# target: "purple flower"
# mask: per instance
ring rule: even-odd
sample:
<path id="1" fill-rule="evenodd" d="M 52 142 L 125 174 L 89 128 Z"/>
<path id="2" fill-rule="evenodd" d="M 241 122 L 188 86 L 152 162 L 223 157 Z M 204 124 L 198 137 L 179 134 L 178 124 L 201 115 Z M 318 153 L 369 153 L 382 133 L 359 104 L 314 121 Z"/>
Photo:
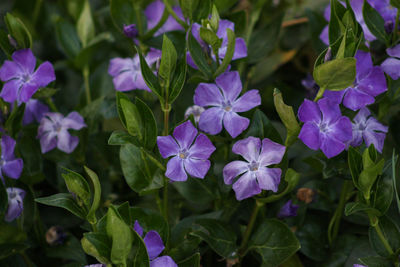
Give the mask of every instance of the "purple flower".
<path id="1" fill-rule="evenodd" d="M 38 100 L 34 99 L 30 99 L 26 104 L 23 119 L 23 125 L 27 125 L 35 121 L 40 122 L 43 117 L 45 113 L 49 112 L 49 108 Z"/>
<path id="2" fill-rule="evenodd" d="M 316 103 L 309 100 L 305 99 L 299 109 L 298 114 L 300 121 L 305 122 L 298 137 L 303 141 L 303 143 L 313 150 L 321 149 L 324 154 L 329 158 L 333 157 L 341 153 L 346 147 L 346 143 L 352 139 L 352 125 L 350 119 L 341 115 L 339 105 L 330 101 L 326 98 L 323 98 Z"/>
<path id="3" fill-rule="evenodd" d="M 5 221 L 10 222 L 19 217 L 21 214 L 23 210 L 23 200 L 25 196 L 26 192 L 22 189 L 13 187 L 9 187 L 8 189 L 7 187 L 8 199 L 8 207 L 7 211 L 5 215 Z"/>
<path id="4" fill-rule="evenodd" d="M 38 131 L 38 136 L 36 137 L 40 139 L 41 150 L 43 154 L 55 148 L 56 147 L 60 150 L 66 153 L 71 153 L 75 149 L 79 142 L 79 138 L 75 136 L 71 136 L 68 131 L 68 129 L 79 130 L 86 126 L 84 120 L 80 114 L 76 112 L 72 112 L 66 117 L 59 113 L 51 113 L 46 113 L 42 119 L 39 126 Z"/>
<path id="5" fill-rule="evenodd" d="M 165 6 L 163 2 L 159 0 L 156 0 L 147 6 L 144 12 L 147 19 L 147 29 L 150 30 L 158 24 L 162 17 L 164 12 Z M 184 30 L 184 28 L 170 15 L 161 28 L 157 30 L 154 36 L 160 35 L 165 32 L 180 30 Z M 174 11 L 179 18 L 184 21 L 184 17 L 180 8 L 181 7 L 172 7 Z"/>
<path id="6" fill-rule="evenodd" d="M 387 87 L 385 75 L 379 66 L 374 66 L 372 62 L 371 56 L 368 52 L 358 51 L 355 56 L 356 60 L 356 70 L 357 72 L 355 81 L 353 86 L 341 91 L 326 91 L 324 96 L 328 98 L 335 103 L 339 104 L 343 101 L 344 106 L 354 111 L 362 108 L 375 102 L 375 96 L 387 91 Z"/>
<path id="7" fill-rule="evenodd" d="M 203 107 L 195 105 L 192 105 L 194 106 L 190 106 L 185 112 L 185 116 L 184 114 L 185 119 L 188 119 L 190 115 L 193 115 L 195 122 L 198 123 L 200 119 L 201 114 L 206 110 Z"/>
<path id="8" fill-rule="evenodd" d="M 138 33 L 138 32 L 137 28 L 135 24 L 132 24 L 128 25 L 124 25 L 123 27 L 123 31 L 126 37 L 130 38 L 134 38 L 137 37 Z"/>
<path id="9" fill-rule="evenodd" d="M 6 135 L 3 135 L 1 139 L 1 148 L 0 171 L 0 176 L 3 180 L 3 175 L 5 175 L 10 178 L 17 179 L 19 178 L 22 172 L 23 168 L 23 160 L 20 158 L 15 158 L 14 151 L 16 143 L 15 140 L 10 137 Z"/>
<path id="10" fill-rule="evenodd" d="M 172 258 L 168 256 L 164 256 L 158 257 L 165 247 L 161 238 L 159 234 L 156 231 L 152 230 L 147 233 L 143 239 L 147 250 L 150 261 L 150 267 L 178 267 L 178 265 L 174 262 Z M 143 230 L 138 221 L 136 220 L 134 224 L 134 229 L 142 238 L 143 234 Z"/>
<path id="11" fill-rule="evenodd" d="M 299 205 L 294 205 L 291 199 L 284 204 L 280 210 L 277 215 L 278 218 L 282 218 L 291 217 L 297 216 L 297 211 L 299 207 Z"/>
<path id="12" fill-rule="evenodd" d="M 268 168 L 267 166 L 280 163 L 285 153 L 285 146 L 276 143 L 267 138 L 263 139 L 262 144 L 260 138 L 249 137 L 238 141 L 233 146 L 232 151 L 236 154 L 240 155 L 247 161 L 234 161 L 226 165 L 223 170 L 223 175 L 225 184 L 231 184 L 234 182 L 233 189 L 235 192 L 237 200 L 242 200 L 258 194 L 263 190 L 272 190 L 273 192 L 277 192 L 281 176 L 281 169 L 277 168 Z M 241 175 L 235 182 L 234 179 L 240 175 Z"/>
<path id="13" fill-rule="evenodd" d="M 194 100 L 194 104 L 204 107 L 210 106 L 210 108 L 203 112 L 200 117 L 199 126 L 201 130 L 213 135 L 220 133 L 223 125 L 232 138 L 236 138 L 240 134 L 247 128 L 250 122 L 248 118 L 242 117 L 237 114 L 239 112 L 245 112 L 261 104 L 261 99 L 258 90 L 251 90 L 239 97 L 239 95 L 242 90 L 242 86 L 238 72 L 225 72 L 216 78 L 216 84 L 202 83 L 199 84 L 195 91 Z"/>
<path id="14" fill-rule="evenodd" d="M 145 82 L 141 73 L 139 55 L 136 55 L 132 58 L 115 58 L 111 60 L 109 65 L 108 72 L 113 78 L 113 82 L 116 90 L 121 91 L 127 91 L 135 89 L 139 89 L 149 91 L 151 91 Z M 150 66 L 157 62 L 157 60 L 161 58 L 161 51 L 151 48 L 146 57 L 145 56 L 146 63 Z"/>
<path id="15" fill-rule="evenodd" d="M 99 264 L 101 263 L 97 264 L 93 264 L 84 266 L 85 267 L 106 267 L 106 265 L 104 264 Z"/>
<path id="16" fill-rule="evenodd" d="M 349 145 L 355 147 L 361 145 L 364 140 L 368 148 L 372 143 L 374 146 L 381 154 L 383 147 L 385 138 L 388 131 L 388 127 L 383 125 L 373 117 L 370 112 L 367 108 L 362 108 L 354 118 L 353 129 L 353 138 Z"/>
<path id="17" fill-rule="evenodd" d="M 39 88 L 47 86 L 51 82 L 55 80 L 55 75 L 53 67 L 51 63 L 47 61 L 41 64 L 35 72 L 36 59 L 30 49 L 24 49 L 13 52 L 12 57 L 13 61 L 6 60 L 0 69 L 0 80 L 5 83 L 1 92 L 0 95 L 6 102 L 12 103 L 16 101 L 19 103 L 24 102 L 26 103 Z"/>
<path id="18" fill-rule="evenodd" d="M 173 136 L 157 136 L 157 142 L 160 153 L 163 158 L 173 157 L 168 161 L 167 168 L 165 175 L 173 181 L 187 181 L 187 173 L 193 177 L 204 178 L 209 169 L 211 164 L 208 159 L 215 150 L 214 146 L 205 134 L 200 134 L 197 136 L 198 132 L 197 130 L 189 120 L 176 127 L 173 133 Z"/>
<path id="19" fill-rule="evenodd" d="M 354 264 L 353 267 L 369 267 L 367 266 L 358 264 Z"/>
<path id="20" fill-rule="evenodd" d="M 389 47 L 386 51 L 387 53 L 390 57 L 385 60 L 381 65 L 381 67 L 385 73 L 386 73 L 394 80 L 396 80 L 400 78 L 400 45 L 397 45 L 397 46 L 390 48 Z"/>
<path id="21" fill-rule="evenodd" d="M 234 23 L 230 21 L 226 20 L 219 20 L 219 26 L 218 30 L 216 34 L 222 40 L 222 44 L 218 51 L 218 56 L 221 61 L 224 58 L 227 50 L 228 45 L 228 41 L 227 30 L 228 28 L 234 31 Z M 233 55 L 232 60 L 240 59 L 241 58 L 247 57 L 247 49 L 246 44 L 243 38 L 236 38 L 235 43 L 235 50 Z M 192 33 L 194 37 L 206 51 L 211 51 L 211 47 L 206 44 L 200 37 L 200 31 L 201 25 L 195 22 L 192 27 Z M 187 54 L 187 61 L 188 65 L 196 69 L 197 67 L 194 63 L 189 52 Z M 215 61 L 215 55 L 212 55 L 212 56 Z"/>

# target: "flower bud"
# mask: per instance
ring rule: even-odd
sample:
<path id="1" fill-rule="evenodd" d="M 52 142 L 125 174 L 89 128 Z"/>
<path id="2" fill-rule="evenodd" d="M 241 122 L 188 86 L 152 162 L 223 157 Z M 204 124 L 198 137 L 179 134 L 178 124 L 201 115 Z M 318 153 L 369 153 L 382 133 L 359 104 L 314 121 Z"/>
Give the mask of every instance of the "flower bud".
<path id="1" fill-rule="evenodd" d="M 328 62 L 328 61 L 332 60 L 332 51 L 331 47 L 329 47 L 326 53 L 324 58 L 324 62 Z"/>
<path id="2" fill-rule="evenodd" d="M 124 34 L 129 38 L 133 38 L 137 37 L 138 33 L 138 32 L 137 28 L 135 24 L 131 24 L 129 25 L 124 25 L 123 30 Z"/>

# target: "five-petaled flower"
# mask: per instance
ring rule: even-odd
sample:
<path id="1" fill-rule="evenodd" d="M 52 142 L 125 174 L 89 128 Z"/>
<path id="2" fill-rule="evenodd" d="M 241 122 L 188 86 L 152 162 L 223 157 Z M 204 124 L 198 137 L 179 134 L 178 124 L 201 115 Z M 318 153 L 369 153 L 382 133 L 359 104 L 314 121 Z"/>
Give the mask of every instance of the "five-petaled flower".
<path id="1" fill-rule="evenodd" d="M 143 239 L 145 244 L 150 261 L 150 267 L 178 267 L 177 265 L 170 256 L 164 256 L 158 257 L 164 249 L 165 247 L 161 238 L 157 231 L 152 230 L 147 232 Z M 143 236 L 143 229 L 140 225 L 137 219 L 134 224 L 134 229 L 138 235 Z"/>
<path id="2" fill-rule="evenodd" d="M 261 98 L 258 91 L 254 89 L 247 92 L 240 97 L 239 96 L 242 90 L 242 85 L 239 74 L 238 72 L 225 72 L 216 78 L 216 84 L 204 83 L 199 84 L 195 91 L 194 99 L 194 103 L 199 106 L 210 108 L 203 112 L 200 117 L 199 124 L 199 128 L 205 132 L 214 135 L 220 133 L 223 125 L 229 134 L 234 138 L 235 138 L 244 131 L 248 127 L 250 120 L 237 114 L 239 112 L 245 112 L 261 104 Z"/>
<path id="3" fill-rule="evenodd" d="M 252 136 L 238 141 L 233 146 L 232 151 L 236 154 L 240 155 L 247 161 L 234 161 L 226 165 L 223 170 L 223 175 L 225 184 L 233 184 L 233 190 L 235 191 L 237 200 L 242 200 L 261 193 L 262 189 L 277 192 L 281 176 L 281 169 L 277 168 L 268 168 L 267 166 L 280 163 L 285 153 L 285 146 L 276 143 L 267 138 L 261 140 Z M 238 175 L 242 175 L 235 182 L 233 181 Z"/>
<path id="4" fill-rule="evenodd" d="M 144 11 L 144 13 L 147 19 L 147 29 L 150 30 L 154 28 L 161 20 L 163 16 L 165 7 L 164 3 L 160 0 L 156 0 L 148 5 Z M 160 28 L 155 32 L 154 36 L 160 35 L 165 32 L 183 30 L 185 29 L 170 15 Z M 179 18 L 184 21 L 184 17 L 181 9 L 178 5 L 172 8 L 173 10 L 178 17 Z"/>
<path id="5" fill-rule="evenodd" d="M 5 215 L 5 219 L 8 223 L 12 221 L 20 216 L 23 210 L 23 200 L 25 196 L 25 191 L 19 188 L 12 187 L 8 187 L 10 188 L 7 188 L 8 200 L 8 206 L 7 211 Z"/>
<path id="6" fill-rule="evenodd" d="M 79 138 L 76 136 L 71 136 L 67 129 L 79 130 L 86 126 L 82 117 L 78 112 L 72 112 L 66 117 L 59 113 L 46 113 L 42 119 L 39 126 L 38 131 L 38 136 L 36 137 L 40 139 L 41 150 L 43 154 L 55 148 L 56 147 L 60 150 L 66 153 L 71 153 L 75 149 L 79 142 Z"/>
<path id="7" fill-rule="evenodd" d="M 0 176 L 3 180 L 3 175 L 5 175 L 10 178 L 17 179 L 19 178 L 22 172 L 23 168 L 23 160 L 20 158 L 15 158 L 14 151 L 16 143 L 16 141 L 10 137 L 6 135 L 3 135 L 1 139 L 1 148 L 0 171 Z"/>
<path id="8" fill-rule="evenodd" d="M 299 207 L 299 205 L 297 205 L 293 204 L 292 200 L 288 200 L 281 208 L 277 215 L 278 218 L 282 218 L 291 217 L 297 216 L 297 211 Z"/>
<path id="9" fill-rule="evenodd" d="M 329 158 L 333 157 L 341 153 L 346 147 L 346 143 L 352 139 L 352 125 L 350 119 L 342 115 L 338 104 L 333 103 L 327 98 L 323 98 L 316 103 L 306 99 L 299 108 L 298 115 L 300 121 L 305 122 L 298 137 L 303 141 L 303 143 L 313 150 L 321 149 L 324 154 Z"/>
<path id="10" fill-rule="evenodd" d="M 381 65 L 382 68 L 384 72 L 388 74 L 393 80 L 396 80 L 400 78 L 400 45 L 397 45 L 397 46 L 390 48 L 389 47 L 386 51 L 387 53 L 390 57 L 385 60 Z"/>
<path id="11" fill-rule="evenodd" d="M 369 146 L 374 143 L 374 147 L 381 153 L 383 148 L 385 138 L 388 131 L 388 127 L 383 125 L 371 115 L 370 111 L 366 108 L 362 108 L 353 119 L 353 138 L 349 145 L 355 147 L 361 145 L 364 139 L 366 145 Z"/>
<path id="12" fill-rule="evenodd" d="M 116 90 L 121 91 L 129 91 L 134 89 L 138 89 L 145 90 L 150 92 L 151 91 L 145 82 L 141 73 L 140 61 L 138 53 L 132 58 L 115 58 L 111 59 L 110 64 L 108 69 L 108 73 L 113 77 L 113 82 Z M 156 63 L 161 57 L 161 51 L 156 49 L 151 48 L 147 55 L 145 57 L 146 62 L 150 66 Z"/>
<path id="13" fill-rule="evenodd" d="M 51 63 L 47 61 L 41 64 L 35 72 L 36 59 L 30 49 L 24 49 L 13 52 L 12 57 L 13 61 L 6 60 L 0 70 L 0 80 L 5 83 L 1 92 L 0 95 L 6 102 L 12 103 L 17 100 L 18 103 L 26 103 L 39 88 L 47 86 L 51 82 L 55 80 L 55 75 L 53 67 Z"/>
<path id="14" fill-rule="evenodd" d="M 187 173 L 193 177 L 204 178 L 209 169 L 211 164 L 208 159 L 215 150 L 214 146 L 205 134 L 199 134 L 197 137 L 198 131 L 189 120 L 174 128 L 173 136 L 157 136 L 157 142 L 160 153 L 163 158 L 167 158 L 173 156 L 167 163 L 167 169 L 165 175 L 173 181 L 187 181 Z"/>

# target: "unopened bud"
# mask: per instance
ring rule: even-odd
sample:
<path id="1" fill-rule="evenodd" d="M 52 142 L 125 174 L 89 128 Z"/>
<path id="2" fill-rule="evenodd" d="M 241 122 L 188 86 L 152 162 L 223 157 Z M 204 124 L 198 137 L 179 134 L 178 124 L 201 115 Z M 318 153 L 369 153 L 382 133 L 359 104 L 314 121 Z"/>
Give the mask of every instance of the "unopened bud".
<path id="1" fill-rule="evenodd" d="M 299 188 L 297 191 L 297 195 L 296 195 L 298 200 L 306 203 L 307 204 L 311 203 L 313 200 L 313 199 L 315 192 L 310 188 Z"/>
<path id="2" fill-rule="evenodd" d="M 389 20 L 390 21 L 386 21 L 384 25 L 385 30 L 387 34 L 391 34 L 392 33 L 394 29 L 394 25 L 393 21 Z"/>
<path id="3" fill-rule="evenodd" d="M 328 61 L 332 60 L 332 51 L 331 47 L 329 47 L 326 53 L 324 58 L 324 62 L 328 62 Z"/>
<path id="4" fill-rule="evenodd" d="M 124 25 L 123 30 L 124 34 L 129 38 L 134 38 L 138 36 L 138 32 L 137 28 L 135 24 L 132 24 L 128 25 Z"/>
<path id="5" fill-rule="evenodd" d="M 10 44 L 16 49 L 18 48 L 18 44 L 16 40 L 9 34 L 8 33 L 8 37 L 7 35 Z"/>

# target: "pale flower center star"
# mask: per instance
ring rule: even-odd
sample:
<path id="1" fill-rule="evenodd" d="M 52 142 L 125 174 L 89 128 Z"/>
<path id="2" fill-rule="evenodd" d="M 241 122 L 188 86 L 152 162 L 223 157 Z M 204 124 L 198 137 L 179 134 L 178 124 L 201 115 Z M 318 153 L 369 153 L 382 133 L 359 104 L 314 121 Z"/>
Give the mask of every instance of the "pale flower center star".
<path id="1" fill-rule="evenodd" d="M 328 132 L 329 128 L 329 127 L 328 123 L 322 122 L 319 124 L 319 128 L 321 132 Z"/>
<path id="2" fill-rule="evenodd" d="M 254 161 L 249 164 L 248 165 L 249 170 L 254 172 L 257 171 L 258 171 L 259 167 L 259 163 Z"/>
<path id="3" fill-rule="evenodd" d="M 25 81 L 25 83 L 30 81 L 31 77 L 31 75 L 27 74 L 23 74 L 21 78 L 24 83 Z"/>
<path id="4" fill-rule="evenodd" d="M 227 112 L 230 112 L 232 109 L 232 105 L 230 101 L 228 100 L 224 102 L 223 101 L 222 105 L 223 109 Z"/>
<path id="5" fill-rule="evenodd" d="M 180 154 L 178 154 L 181 159 L 186 159 L 188 155 L 188 152 L 185 150 L 183 150 L 178 153 Z"/>

